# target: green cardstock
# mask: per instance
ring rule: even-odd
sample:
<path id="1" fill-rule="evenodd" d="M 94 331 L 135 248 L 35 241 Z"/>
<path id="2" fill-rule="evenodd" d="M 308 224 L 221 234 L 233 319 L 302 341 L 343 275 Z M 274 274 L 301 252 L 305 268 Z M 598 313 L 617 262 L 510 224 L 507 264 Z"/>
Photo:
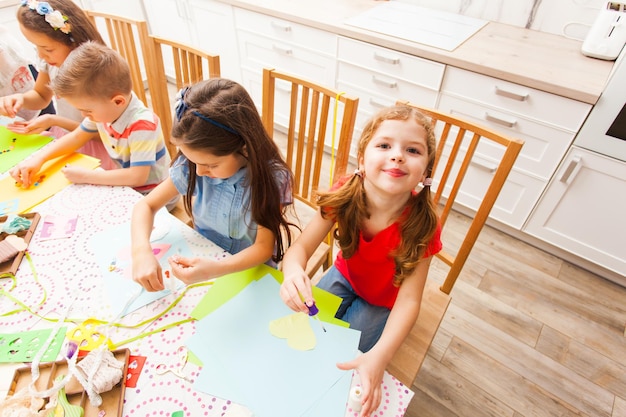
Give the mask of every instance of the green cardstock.
<path id="1" fill-rule="evenodd" d="M 52 329 L 44 329 L 10 334 L 0 334 L 0 363 L 9 363 L 32 362 L 35 356 L 39 351 L 50 336 Z M 41 358 L 41 362 L 48 362 L 55 361 L 62 347 L 65 338 L 66 328 L 64 327 L 59 330 L 54 338 Z"/>
<path id="2" fill-rule="evenodd" d="M 53 140 L 52 137 L 35 134 L 33 135 L 25 135 L 12 132 L 3 126 L 0 126 L 0 174 L 7 171 L 25 158 Z"/>

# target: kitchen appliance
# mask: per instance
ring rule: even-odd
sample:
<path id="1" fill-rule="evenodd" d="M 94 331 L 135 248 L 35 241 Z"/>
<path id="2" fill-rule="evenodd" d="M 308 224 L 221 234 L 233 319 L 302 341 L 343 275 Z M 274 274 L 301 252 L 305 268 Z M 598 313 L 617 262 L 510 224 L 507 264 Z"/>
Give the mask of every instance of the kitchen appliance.
<path id="1" fill-rule="evenodd" d="M 581 50 L 584 55 L 596 58 L 608 60 L 612 60 L 616 59 L 626 42 L 626 4 L 618 2 L 608 1 L 605 8 L 600 10 L 598 15 L 584 41 Z"/>
<path id="2" fill-rule="evenodd" d="M 626 162 L 626 60 L 623 52 L 615 65 L 603 92 L 584 123 L 573 144 Z"/>

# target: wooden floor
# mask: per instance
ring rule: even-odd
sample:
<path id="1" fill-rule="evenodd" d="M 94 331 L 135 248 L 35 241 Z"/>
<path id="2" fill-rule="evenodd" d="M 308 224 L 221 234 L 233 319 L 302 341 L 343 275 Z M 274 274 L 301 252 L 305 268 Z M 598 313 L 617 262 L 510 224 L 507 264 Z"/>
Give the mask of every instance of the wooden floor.
<path id="1" fill-rule="evenodd" d="M 526 417 L 535 416 L 563 416 L 626 417 L 626 289 L 570 264 L 487 226 L 482 232 L 453 291 L 451 304 L 413 387 L 415 394 L 405 417 L 498 416 Z M 436 263 L 431 269 L 429 279 L 440 280 L 446 270 L 444 264 Z M 457 214 L 455 224 L 462 225 L 465 217 Z"/>

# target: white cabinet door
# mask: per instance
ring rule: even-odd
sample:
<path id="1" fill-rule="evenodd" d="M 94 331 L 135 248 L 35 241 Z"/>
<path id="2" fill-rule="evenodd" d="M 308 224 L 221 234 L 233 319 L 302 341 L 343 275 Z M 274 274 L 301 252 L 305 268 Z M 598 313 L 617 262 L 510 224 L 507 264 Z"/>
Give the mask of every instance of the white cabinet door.
<path id="1" fill-rule="evenodd" d="M 147 20 L 143 10 L 143 6 L 141 0 L 83 0 L 82 3 L 84 8 L 105 13 L 141 20 Z"/>
<path id="2" fill-rule="evenodd" d="M 572 147 L 536 207 L 523 230 L 527 233 L 621 275 L 626 277 L 626 163 L 576 147 Z"/>
<path id="3" fill-rule="evenodd" d="M 187 44 L 191 44 L 191 34 L 190 30 L 191 22 L 191 12 L 188 1 L 184 0 L 144 0 L 143 3 L 145 12 L 149 26 L 150 33 L 157 36 Z"/>
<path id="4" fill-rule="evenodd" d="M 238 48 L 232 6 L 217 1 L 205 0 L 193 0 L 190 2 L 192 13 L 191 19 L 192 23 L 192 32 L 193 44 L 202 50 L 212 54 L 218 54 L 220 58 L 221 76 L 242 83 L 242 76 L 239 61 Z"/>

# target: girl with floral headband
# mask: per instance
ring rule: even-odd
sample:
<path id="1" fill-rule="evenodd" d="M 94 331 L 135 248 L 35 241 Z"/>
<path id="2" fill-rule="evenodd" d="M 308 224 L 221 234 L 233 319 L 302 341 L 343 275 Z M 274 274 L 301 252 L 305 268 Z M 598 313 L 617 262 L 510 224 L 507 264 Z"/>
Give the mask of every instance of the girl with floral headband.
<path id="1" fill-rule="evenodd" d="M 359 349 L 364 354 L 351 361 L 336 365 L 343 370 L 357 369 L 360 375 L 362 387 L 362 417 L 371 416 L 381 403 L 381 383 L 386 367 L 416 321 L 431 259 L 441 249 L 440 230 L 437 212 L 430 193 L 430 176 L 435 158 L 435 137 L 429 120 L 416 110 L 406 105 L 382 109 L 367 123 L 360 138 L 357 155 L 358 168 L 353 175 L 343 178 L 329 192 L 319 192 L 318 204 L 322 208 L 286 253 L 283 262 L 284 280 L 280 290 L 281 299 L 294 311 L 308 312 L 313 303 L 310 280 L 305 271 L 307 261 L 327 234 L 337 225 L 334 234 L 341 249 L 334 264 L 321 279 L 317 286 L 343 298 L 336 317 L 350 323 L 350 327 L 361 331 Z"/>
<path id="2" fill-rule="evenodd" d="M 84 11 L 71 0 L 50 0 L 46 1 L 22 0 L 17 12 L 17 18 L 21 32 L 26 39 L 35 46 L 39 60 L 37 64 L 38 76 L 33 89 L 27 92 L 0 97 L 0 114 L 14 118 L 20 109 L 39 110 L 46 108 L 52 102 L 53 92 L 49 85 L 56 76 L 60 67 L 71 51 L 86 41 L 94 41 L 104 45 L 102 37 Z M 74 108 L 62 98 L 57 98 L 56 103 L 56 114 L 46 114 L 27 121 L 15 121 L 6 127 L 17 133 L 28 134 L 40 133 L 44 131 L 50 131 L 54 137 L 59 137 L 74 130 L 83 119 L 80 111 Z M 107 170 L 115 167 L 99 139 L 95 138 L 78 151 L 101 159 L 101 166 Z"/>
<path id="3" fill-rule="evenodd" d="M 161 268 L 152 251 L 150 237 L 156 212 L 178 195 L 183 195 L 185 208 L 197 231 L 232 255 L 219 260 L 175 256 L 169 259 L 172 273 L 187 285 L 267 263 L 273 265 L 281 261 L 284 250 L 283 242 L 290 243 L 291 238 L 284 208 L 292 203 L 292 176 L 277 147 L 264 128 L 256 107 L 246 90 L 236 82 L 224 79 L 215 78 L 186 87 L 179 93 L 170 141 L 180 149 L 170 168 L 169 177 L 135 205 L 131 220 L 133 279 L 149 291 L 164 290 Z"/>

